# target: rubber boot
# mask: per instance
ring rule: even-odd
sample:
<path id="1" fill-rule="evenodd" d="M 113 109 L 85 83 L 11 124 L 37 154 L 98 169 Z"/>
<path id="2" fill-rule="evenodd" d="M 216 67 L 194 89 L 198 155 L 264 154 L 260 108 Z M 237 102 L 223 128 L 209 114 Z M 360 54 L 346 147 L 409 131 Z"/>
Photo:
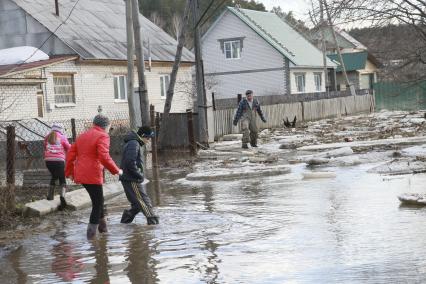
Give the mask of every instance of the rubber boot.
<path id="1" fill-rule="evenodd" d="M 147 217 L 147 224 L 150 225 L 154 225 L 159 224 L 159 217 L 157 216 L 153 216 L 151 217 Z"/>
<path id="2" fill-rule="evenodd" d="M 61 189 L 60 196 L 60 204 L 58 208 L 58 210 L 62 211 L 63 210 L 66 208 L 67 204 L 65 198 L 66 192 L 66 188 L 64 185 Z"/>
<path id="3" fill-rule="evenodd" d="M 121 223 L 127 224 L 132 222 L 134 220 L 135 216 L 135 215 L 132 214 L 129 210 L 125 209 L 123 212 L 121 220 Z"/>
<path id="4" fill-rule="evenodd" d="M 53 200 L 54 198 L 55 185 L 50 185 L 48 190 L 47 199 L 48 200 Z"/>
<path id="5" fill-rule="evenodd" d="M 258 147 L 257 144 L 257 137 L 252 137 L 250 143 L 251 147 Z"/>
<path id="6" fill-rule="evenodd" d="M 97 231 L 98 227 L 98 224 L 93 224 L 89 223 L 87 229 L 87 239 L 89 240 L 93 240 L 96 236 Z"/>
<path id="7" fill-rule="evenodd" d="M 248 149 L 248 147 L 247 143 L 242 143 L 242 149 Z"/>
<path id="8" fill-rule="evenodd" d="M 107 227 L 106 218 L 104 218 L 106 217 L 102 218 L 99 220 L 99 224 L 98 229 L 99 233 L 104 233 L 108 232 Z"/>

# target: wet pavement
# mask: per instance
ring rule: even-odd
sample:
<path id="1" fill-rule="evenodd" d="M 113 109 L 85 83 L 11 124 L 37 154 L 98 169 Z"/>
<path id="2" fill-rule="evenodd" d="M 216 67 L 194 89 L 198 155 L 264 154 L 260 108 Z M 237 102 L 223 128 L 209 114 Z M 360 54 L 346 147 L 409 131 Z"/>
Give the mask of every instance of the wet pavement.
<path id="1" fill-rule="evenodd" d="M 424 221 L 426 217 L 426 209 L 411 207 L 401 207 L 396 196 L 403 192 L 424 192 L 425 174 L 386 177 L 365 172 L 373 165 L 366 164 L 347 168 L 333 168 L 338 176 L 334 179 L 303 180 L 301 174 L 305 168 L 305 164 L 292 165 L 292 173 L 278 176 L 234 181 L 185 184 L 172 182 L 175 177 L 164 182 L 160 194 L 149 191 L 155 202 L 161 204 L 156 208 L 162 220 L 160 226 L 147 226 L 144 217 L 138 216 L 134 224 L 124 225 L 119 223 L 121 212 L 127 205 L 124 195 L 108 202 L 110 232 L 93 242 L 85 240 L 85 230 L 89 212 L 85 210 L 56 224 L 55 228 L 22 241 L 19 247 L 1 258 L 0 265 L 2 283 L 169 283 L 419 283 L 426 278 L 426 245 Z"/>
<path id="2" fill-rule="evenodd" d="M 121 212 L 128 206 L 124 194 L 107 202 L 109 232 L 90 243 L 84 237 L 90 211 L 84 210 L 70 214 L 54 214 L 46 218 L 37 233 L 0 252 L 0 283 L 263 283 L 422 283 L 426 277 L 426 207 L 402 207 L 397 196 L 403 193 L 425 193 L 426 174 L 384 175 L 368 172 L 373 168 L 393 160 L 395 151 L 404 150 L 396 146 L 362 150 L 340 158 L 347 161 L 356 158 L 357 163 L 337 167 L 333 156 L 328 164 L 309 167 L 300 157 L 317 154 L 279 147 L 284 143 L 299 146 L 310 145 L 301 140 L 281 141 L 294 134 L 281 132 L 264 138 L 258 150 L 240 151 L 238 142 L 223 142 L 220 146 L 224 152 L 212 151 L 188 170 L 176 168 L 163 169 L 160 192 L 149 183 L 149 192 L 160 218 L 160 226 L 147 226 L 144 217 L 140 214 L 132 225 L 120 224 Z M 317 171 L 335 173 L 334 178 L 303 179 L 304 173 Z M 264 176 L 247 177 L 247 172 L 260 170 L 266 171 Z M 279 172 L 268 175 L 274 168 L 287 166 L 291 173 Z M 234 174 L 239 167 L 245 174 L 239 177 Z M 330 138 L 320 131 L 318 140 Z M 377 139 L 377 130 L 369 133 Z M 312 131 L 309 127 L 305 131 L 311 136 Z M 414 157 L 423 150 L 415 150 Z M 211 179 L 214 172 L 221 173 Z"/>

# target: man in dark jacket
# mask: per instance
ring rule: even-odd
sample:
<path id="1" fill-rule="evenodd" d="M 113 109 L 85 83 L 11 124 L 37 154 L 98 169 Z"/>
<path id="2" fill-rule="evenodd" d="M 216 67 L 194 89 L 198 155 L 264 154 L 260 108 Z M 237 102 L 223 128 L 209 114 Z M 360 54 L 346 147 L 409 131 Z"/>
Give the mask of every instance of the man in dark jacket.
<path id="1" fill-rule="evenodd" d="M 250 142 L 251 147 L 257 147 L 258 130 L 257 121 L 257 113 L 265 124 L 266 120 L 264 116 L 259 103 L 258 100 L 253 98 L 253 91 L 247 89 L 246 94 L 246 98 L 240 101 L 238 108 L 233 121 L 234 126 L 236 126 L 241 118 L 241 126 L 243 134 L 242 141 L 242 149 L 248 149 L 247 143 Z"/>
<path id="2" fill-rule="evenodd" d="M 125 136 L 124 140 L 125 144 L 123 148 L 122 158 L 120 166 L 123 172 L 119 179 L 121 182 L 128 200 L 131 204 L 131 209 L 125 209 L 122 216 L 121 223 L 131 223 L 137 214 L 141 211 L 146 216 L 148 225 L 159 224 L 159 217 L 154 214 L 152 207 L 151 201 L 142 183 L 144 181 L 143 164 L 141 147 L 149 142 L 149 140 L 154 134 L 149 126 L 139 127 L 138 131 L 132 131 Z"/>

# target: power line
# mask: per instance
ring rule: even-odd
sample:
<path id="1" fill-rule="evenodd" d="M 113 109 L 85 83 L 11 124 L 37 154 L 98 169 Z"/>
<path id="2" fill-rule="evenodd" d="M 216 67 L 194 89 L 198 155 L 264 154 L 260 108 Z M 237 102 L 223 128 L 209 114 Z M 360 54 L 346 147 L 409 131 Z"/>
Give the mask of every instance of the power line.
<path id="1" fill-rule="evenodd" d="M 77 0 L 76 2 L 71 9 L 70 12 L 63 22 L 61 22 L 58 26 L 43 42 L 31 55 L 22 62 L 17 65 L 5 74 L 1 76 L 6 76 L 8 75 L 24 64 L 33 56 L 34 56 L 36 52 L 40 50 L 49 39 L 54 35 L 55 35 L 59 28 L 67 22 L 80 0 Z"/>
<path id="2" fill-rule="evenodd" d="M 222 0 L 220 4 L 217 6 L 216 7 L 213 11 L 200 25 L 201 26 L 203 26 L 207 21 L 211 19 L 211 17 L 213 17 L 218 9 L 222 7 L 222 5 L 228 0 Z M 204 14 L 206 14 L 207 10 L 206 11 Z M 200 19 L 201 21 L 201 18 Z"/>

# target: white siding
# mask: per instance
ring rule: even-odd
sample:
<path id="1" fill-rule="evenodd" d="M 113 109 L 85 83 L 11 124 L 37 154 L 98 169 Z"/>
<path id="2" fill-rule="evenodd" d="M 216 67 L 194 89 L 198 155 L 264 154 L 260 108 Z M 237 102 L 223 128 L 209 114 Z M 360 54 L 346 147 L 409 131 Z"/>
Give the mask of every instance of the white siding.
<path id="1" fill-rule="evenodd" d="M 244 93 L 246 89 L 251 89 L 258 95 L 285 94 L 285 82 L 284 57 L 244 23 L 234 15 L 227 11 L 206 35 L 203 39 L 202 48 L 205 74 L 208 75 L 213 73 L 236 72 L 232 74 L 214 75 L 212 80 L 219 83 L 209 91 L 214 91 L 217 97 L 223 98 L 236 96 L 237 93 Z M 242 50 L 240 59 L 226 59 L 218 40 L 230 38 L 238 38 L 244 36 Z M 244 73 L 248 71 L 267 69 L 278 69 L 283 69 L 278 70 L 259 72 L 254 72 Z"/>
<path id="2" fill-rule="evenodd" d="M 321 90 L 320 92 L 325 92 L 325 82 L 324 73 L 322 69 L 316 69 L 296 68 L 291 68 L 290 71 L 290 77 L 291 93 L 294 94 L 298 94 L 297 88 L 295 80 L 295 73 L 304 73 L 305 75 L 305 93 L 311 93 L 318 92 L 316 89 L 315 82 L 314 74 L 317 73 L 321 73 Z"/>

